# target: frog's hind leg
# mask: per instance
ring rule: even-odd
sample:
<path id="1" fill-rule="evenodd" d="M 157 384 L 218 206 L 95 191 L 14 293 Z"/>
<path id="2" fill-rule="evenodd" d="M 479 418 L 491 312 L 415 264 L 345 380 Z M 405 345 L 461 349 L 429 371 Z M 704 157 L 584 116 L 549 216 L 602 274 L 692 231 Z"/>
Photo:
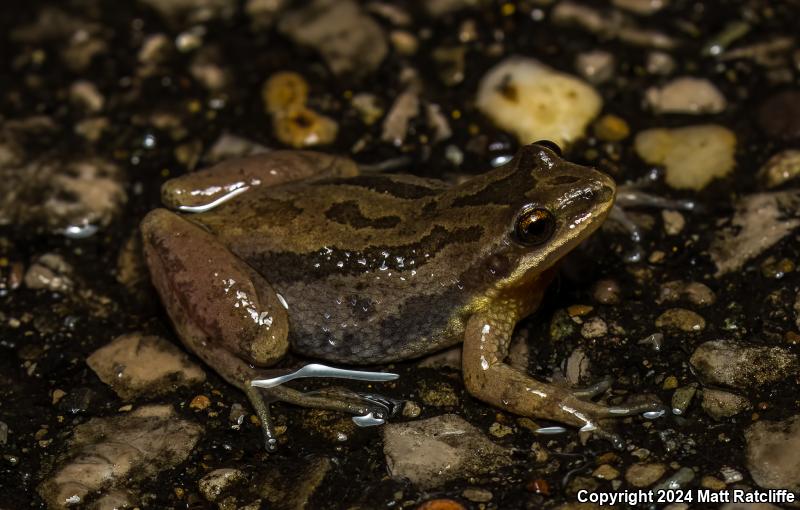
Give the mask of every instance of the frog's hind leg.
<path id="1" fill-rule="evenodd" d="M 253 187 L 268 187 L 295 181 L 336 177 L 349 177 L 359 174 L 359 167 L 351 160 L 345 157 L 310 151 L 273 151 L 266 153 L 240 158 L 229 159 L 214 166 L 169 180 L 162 187 L 162 201 L 166 207 L 184 212 L 202 212 L 210 209 Z"/>
<path id="2" fill-rule="evenodd" d="M 515 314 L 489 309 L 470 317 L 466 328 L 462 360 L 465 385 L 472 395 L 497 407 L 520 415 L 548 419 L 578 427 L 583 431 L 590 431 L 613 442 L 616 447 L 621 447 L 622 442 L 619 437 L 605 430 L 602 422 L 610 418 L 663 410 L 663 405 L 655 400 L 624 407 L 611 407 L 582 399 L 605 387 L 606 382 L 588 391 L 574 392 L 568 389 L 539 381 L 505 363 L 509 342 L 516 318 Z"/>

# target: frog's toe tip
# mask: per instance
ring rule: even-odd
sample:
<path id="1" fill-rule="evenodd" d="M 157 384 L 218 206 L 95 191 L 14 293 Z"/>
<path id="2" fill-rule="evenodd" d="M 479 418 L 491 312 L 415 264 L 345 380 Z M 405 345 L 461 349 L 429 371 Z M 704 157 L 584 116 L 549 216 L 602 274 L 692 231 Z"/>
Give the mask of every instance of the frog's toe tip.
<path id="1" fill-rule="evenodd" d="M 277 451 L 278 447 L 276 438 L 270 438 L 265 441 L 265 449 L 269 452 L 273 452 Z"/>

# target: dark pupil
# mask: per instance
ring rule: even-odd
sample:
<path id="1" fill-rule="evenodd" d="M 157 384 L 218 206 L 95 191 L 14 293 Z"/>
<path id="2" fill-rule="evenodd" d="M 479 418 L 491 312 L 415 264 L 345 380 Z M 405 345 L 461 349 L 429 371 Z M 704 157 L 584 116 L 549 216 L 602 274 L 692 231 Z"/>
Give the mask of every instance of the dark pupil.
<path id="1" fill-rule="evenodd" d="M 523 242 L 534 243 L 543 242 L 548 238 L 552 231 L 552 219 L 547 211 L 539 210 L 535 210 L 527 214 L 520 222 L 520 237 Z"/>

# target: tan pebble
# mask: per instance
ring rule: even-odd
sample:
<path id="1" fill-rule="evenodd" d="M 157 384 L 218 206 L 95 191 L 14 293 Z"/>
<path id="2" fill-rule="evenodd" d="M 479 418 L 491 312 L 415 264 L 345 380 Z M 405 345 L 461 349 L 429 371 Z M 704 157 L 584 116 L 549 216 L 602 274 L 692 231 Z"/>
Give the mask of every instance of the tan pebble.
<path id="1" fill-rule="evenodd" d="M 666 467 L 662 464 L 656 463 L 635 463 L 628 468 L 625 474 L 626 481 L 635 487 L 641 488 L 650 486 L 661 478 L 666 471 Z"/>
<path id="2" fill-rule="evenodd" d="M 66 394 L 66 392 L 60 389 L 55 389 L 52 394 L 52 404 L 57 404 Z"/>
<path id="3" fill-rule="evenodd" d="M 674 376 L 668 376 L 664 381 L 662 385 L 662 389 L 666 390 L 670 390 L 675 389 L 678 387 L 678 381 L 676 377 Z"/>
<path id="4" fill-rule="evenodd" d="M 625 120 L 615 115 L 607 114 L 597 120 L 593 127 L 594 134 L 601 140 L 611 142 L 615 142 L 620 141 L 626 138 L 630 135 L 630 128 Z"/>
<path id="5" fill-rule="evenodd" d="M 684 215 L 678 211 L 668 210 L 662 210 L 661 214 L 665 232 L 669 235 L 673 236 L 679 234 L 684 229 L 686 221 Z"/>
<path id="6" fill-rule="evenodd" d="M 298 148 L 330 144 L 335 140 L 338 130 L 338 125 L 333 119 L 315 112 L 304 106 L 299 106 L 273 114 L 273 127 L 275 135 L 283 144 Z"/>
<path id="7" fill-rule="evenodd" d="M 701 482 L 701 486 L 705 488 L 718 491 L 726 488 L 726 483 L 713 476 L 708 475 L 702 477 Z"/>
<path id="8" fill-rule="evenodd" d="M 404 405 L 402 413 L 404 417 L 410 418 L 414 418 L 418 417 L 421 413 L 421 408 L 416 402 L 412 401 L 406 401 Z"/>
<path id="9" fill-rule="evenodd" d="M 489 432 L 493 437 L 501 438 L 511 434 L 514 432 L 513 428 L 499 423 L 495 422 L 489 427 Z"/>
<path id="10" fill-rule="evenodd" d="M 673 308 L 666 311 L 657 318 L 655 323 L 656 327 L 661 328 L 674 329 L 686 332 L 698 332 L 704 330 L 706 325 L 705 321 L 702 316 L 690 310 L 679 308 Z"/>
<path id="11" fill-rule="evenodd" d="M 189 407 L 198 410 L 203 410 L 207 408 L 211 405 L 211 401 L 207 396 L 203 395 L 198 395 L 191 400 Z"/>
<path id="12" fill-rule="evenodd" d="M 605 321 L 598 317 L 593 317 L 585 322 L 582 326 L 581 330 L 581 334 L 584 338 L 591 339 L 599 338 L 605 336 L 608 332 L 608 327 Z"/>
<path id="13" fill-rule="evenodd" d="M 603 464 L 596 468 L 592 474 L 596 478 L 607 480 L 613 480 L 619 477 L 619 471 L 611 465 L 607 464 Z"/>
<path id="14" fill-rule="evenodd" d="M 262 89 L 262 98 L 268 113 L 274 113 L 297 107 L 301 107 L 305 105 L 308 98 L 309 86 L 303 77 L 298 73 L 287 71 L 282 71 L 273 74 L 265 83 Z"/>
<path id="15" fill-rule="evenodd" d="M 589 305 L 572 305 L 567 308 L 568 314 L 572 317 L 584 316 L 591 312 L 595 308 Z"/>
<path id="16" fill-rule="evenodd" d="M 485 503 L 491 501 L 494 495 L 489 491 L 485 489 L 475 488 L 467 488 L 462 492 L 462 496 L 466 499 L 473 502 L 480 503 Z"/>
<path id="17" fill-rule="evenodd" d="M 594 287 L 593 294 L 594 299 L 603 304 L 615 304 L 620 302 L 620 289 L 619 285 L 615 280 L 608 279 L 597 281 Z"/>

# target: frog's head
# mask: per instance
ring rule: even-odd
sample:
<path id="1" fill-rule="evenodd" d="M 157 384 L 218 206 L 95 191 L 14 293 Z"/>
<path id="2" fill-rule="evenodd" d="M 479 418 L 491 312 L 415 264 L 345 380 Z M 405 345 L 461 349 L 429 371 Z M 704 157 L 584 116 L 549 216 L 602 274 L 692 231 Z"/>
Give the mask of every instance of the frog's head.
<path id="1" fill-rule="evenodd" d="M 486 261 L 495 277 L 493 286 L 520 288 L 536 280 L 601 225 L 613 206 L 616 187 L 612 179 L 595 169 L 570 163 L 562 158 L 558 147 L 550 142 L 538 142 L 521 148 L 512 161 L 490 173 L 482 192 L 491 194 L 493 203 L 503 202 L 503 207 L 494 218 L 492 250 Z"/>

